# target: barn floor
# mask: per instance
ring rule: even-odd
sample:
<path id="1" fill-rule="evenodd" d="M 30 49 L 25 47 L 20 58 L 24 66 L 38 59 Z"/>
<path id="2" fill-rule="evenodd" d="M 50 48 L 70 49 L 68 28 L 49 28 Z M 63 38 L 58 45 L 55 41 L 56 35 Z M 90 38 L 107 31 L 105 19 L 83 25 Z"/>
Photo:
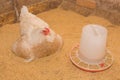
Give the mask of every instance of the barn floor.
<path id="1" fill-rule="evenodd" d="M 60 9 L 56 9 L 38 14 L 38 16 L 46 21 L 51 27 L 54 31 L 62 36 L 64 41 L 64 45 L 63 49 L 59 52 L 53 55 L 43 58 L 41 58 L 29 63 L 25 63 L 22 58 L 20 58 L 14 55 L 11 51 L 11 47 L 13 43 L 19 36 L 19 24 L 9 24 L 4 26 L 0 28 L 0 45 L 1 43 L 0 50 L 0 80 L 120 80 L 120 35 L 120 26 L 117 26 L 113 25 L 106 20 L 102 18 L 94 16 L 86 17 L 83 16 L 78 14 L 71 11 L 67 11 Z M 96 73 L 85 72 L 81 70 L 76 67 L 71 63 L 68 54 L 69 56 L 69 51 L 70 51 L 73 45 L 80 41 L 80 38 L 82 27 L 87 24 L 91 24 L 90 23 L 100 24 L 101 25 L 106 26 L 109 32 L 108 37 L 108 45 L 107 43 L 108 48 L 112 51 L 114 58 L 114 63 L 111 68 L 105 71 Z"/>

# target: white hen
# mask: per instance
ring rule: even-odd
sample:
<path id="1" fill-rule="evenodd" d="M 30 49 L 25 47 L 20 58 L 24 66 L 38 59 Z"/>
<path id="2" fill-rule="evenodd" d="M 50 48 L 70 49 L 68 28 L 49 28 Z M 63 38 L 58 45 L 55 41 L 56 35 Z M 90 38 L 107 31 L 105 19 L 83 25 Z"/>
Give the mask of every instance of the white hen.
<path id="1" fill-rule="evenodd" d="M 27 7 L 26 6 L 22 6 L 24 7 L 21 9 L 20 21 L 21 31 L 21 35 L 25 35 L 23 34 L 30 36 L 35 35 L 33 37 L 35 38 L 29 39 L 34 41 L 37 42 L 38 42 L 38 41 L 33 40 L 35 39 L 40 41 L 39 42 L 42 42 L 44 39 L 48 39 L 47 40 L 52 42 L 54 40 L 54 36 L 55 34 L 50 28 L 49 30 L 49 25 L 41 19 L 34 15 L 29 12 L 28 11 Z M 50 33 L 49 35 L 45 36 L 43 35 L 47 35 L 45 34 L 49 33 L 48 31 L 50 30 Z M 34 32 L 32 32 L 33 30 L 34 28 Z M 37 34 L 40 33 L 41 32 L 41 34 Z M 37 33 L 36 34 L 36 35 L 33 34 Z M 42 37 L 37 37 L 40 36 Z"/>
<path id="2" fill-rule="evenodd" d="M 21 36 L 15 43 L 13 46 L 13 52 L 17 55 L 26 59 L 29 59 L 26 61 L 30 61 L 37 57 L 37 58 L 40 57 L 46 56 L 56 52 L 60 47 L 61 49 L 62 44 L 62 40 L 60 36 L 55 33 L 55 32 L 50 29 L 48 24 L 46 22 L 34 15 L 29 12 L 26 6 L 23 6 L 21 10 L 20 18 L 20 22 Z"/>

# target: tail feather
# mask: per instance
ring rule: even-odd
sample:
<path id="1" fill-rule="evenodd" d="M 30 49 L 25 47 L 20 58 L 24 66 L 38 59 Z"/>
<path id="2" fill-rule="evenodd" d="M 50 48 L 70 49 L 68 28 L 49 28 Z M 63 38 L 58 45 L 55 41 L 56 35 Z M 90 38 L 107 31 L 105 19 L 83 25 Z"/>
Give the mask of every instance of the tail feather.
<path id="1" fill-rule="evenodd" d="M 29 13 L 28 8 L 25 6 L 23 6 L 21 10 L 21 14 Z"/>
<path id="2" fill-rule="evenodd" d="M 25 6 L 23 6 L 21 10 L 20 19 L 20 21 L 29 13 L 28 8 Z"/>

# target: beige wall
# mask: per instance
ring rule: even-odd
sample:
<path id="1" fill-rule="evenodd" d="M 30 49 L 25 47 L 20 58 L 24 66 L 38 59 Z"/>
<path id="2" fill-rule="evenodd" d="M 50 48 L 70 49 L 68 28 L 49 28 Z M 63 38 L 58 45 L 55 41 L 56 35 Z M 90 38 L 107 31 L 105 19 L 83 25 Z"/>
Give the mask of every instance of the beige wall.
<path id="1" fill-rule="evenodd" d="M 120 14 L 120 0 L 65 0 L 64 4 L 62 6 L 64 9 L 69 10 L 69 9 L 74 11 L 85 16 L 95 15 L 98 16 L 108 19 L 111 23 L 118 25 L 120 25 L 120 18 L 119 20 Z"/>
<path id="2" fill-rule="evenodd" d="M 50 9 L 55 8 L 63 1 L 61 0 L 0 0 L 0 26 L 4 25 L 4 24 L 16 22 L 18 20 L 18 16 L 20 15 L 18 15 L 16 15 L 16 10 L 19 12 L 17 13 L 19 14 L 20 12 L 20 10 L 23 5 L 24 5 L 28 6 L 30 11 L 35 14 L 45 11 Z M 15 10 L 15 7 L 17 9 Z"/>
<path id="3" fill-rule="evenodd" d="M 15 6 L 18 11 L 18 13 L 20 13 L 20 8 L 21 10 L 22 5 L 26 5 L 28 6 L 30 11 L 35 14 L 45 11 L 50 10 L 50 9 L 58 7 L 60 4 L 62 5 L 61 7 L 65 9 L 70 9 L 81 14 L 85 16 L 94 15 L 95 15 L 106 18 L 107 19 L 113 23 L 116 24 L 120 25 L 120 18 L 119 20 L 120 14 L 120 0 L 6 0 L 0 0 L 0 26 L 4 25 L 4 24 L 16 22 L 18 19 L 19 14 L 18 17 L 16 14 Z M 61 4 L 62 1 L 64 2 Z"/>

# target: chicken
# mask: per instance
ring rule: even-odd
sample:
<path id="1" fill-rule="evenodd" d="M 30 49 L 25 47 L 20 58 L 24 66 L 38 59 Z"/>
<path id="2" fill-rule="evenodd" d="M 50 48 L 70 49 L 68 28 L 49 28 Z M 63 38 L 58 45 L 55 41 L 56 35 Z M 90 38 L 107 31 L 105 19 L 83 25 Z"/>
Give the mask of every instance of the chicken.
<path id="1" fill-rule="evenodd" d="M 18 56 L 22 57 L 22 58 L 26 59 L 27 62 L 29 62 L 37 58 L 38 58 L 42 57 L 47 56 L 56 52 L 61 49 L 63 44 L 61 43 L 63 43 L 62 38 L 51 29 L 50 29 L 48 24 L 46 22 L 34 15 L 29 12 L 26 6 L 23 6 L 21 10 L 20 19 L 20 31 L 21 35 L 20 37 L 13 45 L 12 51 Z"/>

